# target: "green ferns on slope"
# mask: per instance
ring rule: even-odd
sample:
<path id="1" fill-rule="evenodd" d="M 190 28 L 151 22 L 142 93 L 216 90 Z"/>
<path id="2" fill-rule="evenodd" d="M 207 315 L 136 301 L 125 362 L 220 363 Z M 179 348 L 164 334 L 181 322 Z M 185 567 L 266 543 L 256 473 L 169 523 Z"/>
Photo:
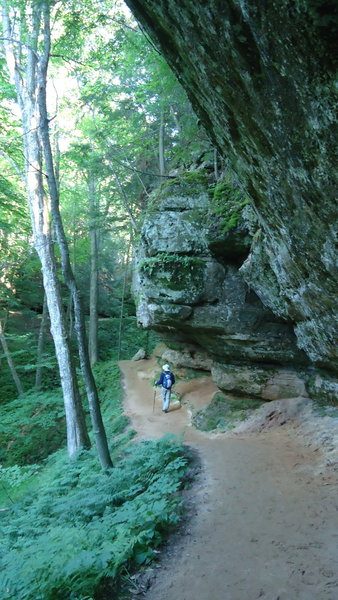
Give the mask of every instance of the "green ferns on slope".
<path id="1" fill-rule="evenodd" d="M 181 503 L 177 493 L 186 469 L 186 460 L 183 456 L 181 446 L 172 439 L 164 438 L 160 441 L 131 444 L 124 450 L 124 454 L 109 473 L 102 473 L 92 452 L 84 452 L 77 461 L 68 461 L 61 452 L 50 459 L 53 464 L 53 476 L 46 485 L 33 492 L 20 502 L 12 505 L 9 511 L 1 513 L 2 537 L 1 541 L 0 586 L 2 600 L 80 600 L 84 598 L 104 598 L 103 590 L 112 590 L 117 578 L 127 573 L 131 566 L 147 563 L 153 556 L 153 551 L 160 543 L 165 532 L 179 520 Z"/>
<path id="2" fill-rule="evenodd" d="M 180 519 L 182 507 L 178 492 L 185 477 L 187 462 L 182 445 L 172 436 L 157 441 L 136 443 L 131 441 L 134 431 L 126 426 L 128 422 L 121 409 L 122 394 L 119 368 L 113 360 L 96 365 L 95 372 L 114 468 L 103 473 L 98 462 L 95 449 L 81 453 L 76 460 L 69 460 L 64 449 L 59 450 L 39 464 L 26 466 L 0 467 L 0 504 L 3 508 L 0 512 L 0 600 L 103 600 L 115 598 L 125 579 L 132 584 L 127 578 L 130 570 L 149 562 L 166 534 Z M 44 421 L 48 416 L 48 412 L 42 411 L 40 416 Z M 29 415 L 19 413 L 25 422 Z M 53 414 L 51 428 L 55 427 Z"/>
<path id="3" fill-rule="evenodd" d="M 57 390 L 35 391 L 27 392 L 15 400 L 1 407 L 0 414 L 0 464 L 8 466 L 19 464 L 31 464 L 41 460 L 60 447 L 65 442 L 66 436 L 64 413 L 64 408 L 61 391 Z"/>

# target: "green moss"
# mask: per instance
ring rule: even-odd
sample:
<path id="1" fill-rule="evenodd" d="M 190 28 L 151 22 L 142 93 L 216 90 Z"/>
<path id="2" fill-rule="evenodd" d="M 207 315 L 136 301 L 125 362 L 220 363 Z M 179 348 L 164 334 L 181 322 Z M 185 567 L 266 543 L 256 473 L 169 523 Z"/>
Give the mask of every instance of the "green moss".
<path id="1" fill-rule="evenodd" d="M 197 429 L 204 431 L 223 430 L 232 429 L 235 425 L 249 417 L 251 413 L 261 405 L 261 401 L 249 397 L 235 398 L 223 394 L 220 392 L 215 394 L 211 402 L 206 408 L 199 411 L 193 416 L 193 423 Z"/>
<path id="2" fill-rule="evenodd" d="M 180 343 L 172 340 L 173 339 L 166 339 L 166 345 L 169 349 L 180 352 L 184 352 L 186 347 L 184 343 Z"/>
<path id="3" fill-rule="evenodd" d="M 144 273 L 152 278 L 156 273 L 156 283 L 166 285 L 170 282 L 170 288 L 173 289 L 173 284 L 180 290 L 182 285 L 186 286 L 188 281 L 197 278 L 200 280 L 204 264 L 203 260 L 194 256 L 182 256 L 178 254 L 172 254 L 164 252 L 154 256 L 142 259 L 139 266 L 140 272 Z M 166 271 L 166 275 L 161 277 L 161 271 Z"/>
<path id="4" fill-rule="evenodd" d="M 250 202 L 243 193 L 234 183 L 230 175 L 226 175 L 223 179 L 219 180 L 216 185 L 210 188 L 210 214 L 221 218 L 221 228 L 222 232 L 226 232 L 236 227 L 241 218 L 242 210 Z"/>
<path id="5" fill-rule="evenodd" d="M 140 264 L 140 271 L 144 273 L 149 277 L 154 279 L 157 286 L 161 288 L 166 288 L 175 291 L 181 291 L 189 288 L 192 294 L 199 290 L 203 281 L 204 261 L 196 257 L 184 256 L 173 254 L 161 253 L 155 257 L 151 257 L 143 259 Z"/>
<path id="6" fill-rule="evenodd" d="M 207 187 L 208 182 L 206 173 L 203 169 L 198 171 L 184 172 L 179 176 L 174 178 L 168 179 L 163 185 L 162 183 L 161 189 L 167 189 L 173 186 L 189 185 L 193 187 L 197 185 L 198 186 L 202 185 Z"/>
<path id="7" fill-rule="evenodd" d="M 208 184 L 207 176 L 204 170 L 199 171 L 185 172 L 179 176 L 174 178 L 170 178 L 163 182 L 154 194 L 151 200 L 151 206 L 155 207 L 163 200 L 169 196 L 182 196 L 193 197 L 200 194 L 202 192 L 207 190 Z"/>

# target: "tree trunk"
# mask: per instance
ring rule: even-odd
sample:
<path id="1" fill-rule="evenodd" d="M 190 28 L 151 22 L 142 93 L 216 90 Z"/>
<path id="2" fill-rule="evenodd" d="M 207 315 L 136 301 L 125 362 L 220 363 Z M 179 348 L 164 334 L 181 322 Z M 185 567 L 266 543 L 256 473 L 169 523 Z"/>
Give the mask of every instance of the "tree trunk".
<path id="1" fill-rule="evenodd" d="M 93 366 L 98 361 L 98 245 L 97 214 L 95 182 L 93 174 L 91 172 L 88 185 L 89 189 L 90 240 L 90 306 L 89 329 L 89 347 L 90 365 Z"/>
<path id="2" fill-rule="evenodd" d="M 71 266 L 69 256 L 68 246 L 59 209 L 59 196 L 56 181 L 50 142 L 49 129 L 46 101 L 46 86 L 48 59 L 47 58 L 39 74 L 38 90 L 39 122 L 39 132 L 45 160 L 45 165 L 51 204 L 52 217 L 60 251 L 63 276 L 66 284 L 72 296 L 74 309 L 75 327 L 80 363 L 88 400 L 91 418 L 98 454 L 102 467 L 106 469 L 112 466 L 107 440 L 102 418 L 96 385 L 90 364 L 84 316 L 79 293 Z M 44 38 L 45 52 L 48 57 L 50 48 L 50 27 L 48 5 L 45 5 Z"/>
<path id="3" fill-rule="evenodd" d="M 76 374 L 71 355 L 66 329 L 59 282 L 57 276 L 56 264 L 51 233 L 48 202 L 44 192 L 42 177 L 42 154 L 37 130 L 39 119 L 37 96 L 39 81 L 38 75 L 48 62 L 49 46 L 44 45 L 44 54 L 39 58 L 37 54 L 38 42 L 42 19 L 48 20 L 49 3 L 32 4 L 31 22 L 21 21 L 19 30 L 15 32 L 15 37 L 20 39 L 20 34 L 26 35 L 24 45 L 19 47 L 19 51 L 16 55 L 12 34 L 12 25 L 10 21 L 6 2 L 3 2 L 3 24 L 7 64 L 16 86 L 17 99 L 21 112 L 24 135 L 25 180 L 34 240 L 34 245 L 41 262 L 43 281 L 51 323 L 51 328 L 59 369 L 65 409 L 67 432 L 67 446 L 69 456 L 73 456 L 81 449 L 90 445 L 78 388 Z M 25 48 L 25 56 L 21 56 Z"/>
<path id="4" fill-rule="evenodd" d="M 68 334 L 70 339 L 72 339 L 73 335 L 74 324 L 73 319 L 73 307 L 72 296 L 70 293 L 67 305 L 66 316 L 66 322 L 68 326 Z"/>
<path id="5" fill-rule="evenodd" d="M 51 332 L 53 337 L 59 369 L 65 405 L 66 420 L 67 428 L 67 443 L 69 456 L 73 456 L 80 450 L 85 447 L 90 447 L 90 443 L 85 424 L 85 420 L 80 398 L 77 381 L 75 368 L 72 358 L 66 328 L 65 318 L 60 291 L 59 283 L 56 274 L 56 267 L 55 260 L 50 239 L 42 239 L 42 235 L 35 235 L 36 246 L 42 266 L 43 283 L 47 299 L 48 310 L 50 315 L 51 325 Z"/>
<path id="6" fill-rule="evenodd" d="M 174 106 L 170 106 L 170 113 L 173 118 L 175 125 L 175 126 L 177 130 L 179 135 L 181 134 L 181 127 L 176 113 L 173 107 Z"/>
<path id="7" fill-rule="evenodd" d="M 16 370 L 12 357 L 10 353 L 4 333 L 3 325 L 0 319 L 0 339 L 1 345 L 9 367 L 12 377 L 18 392 L 19 396 L 25 394 L 19 377 Z"/>
<path id="8" fill-rule="evenodd" d="M 139 229 L 137 225 L 131 208 L 126 194 L 123 188 L 117 175 L 118 174 L 114 174 L 114 177 L 118 187 L 120 194 L 122 200 L 125 208 L 130 220 L 130 222 L 134 231 L 138 233 Z"/>
<path id="9" fill-rule="evenodd" d="M 124 308 L 125 294 L 127 279 L 129 263 L 130 243 L 129 243 L 127 251 L 126 259 L 125 264 L 125 271 L 124 275 L 122 292 L 121 305 L 120 318 L 119 323 L 118 344 L 117 359 L 120 360 L 121 349 L 122 335 L 122 330 L 123 318 Z"/>
<path id="10" fill-rule="evenodd" d="M 35 382 L 35 386 L 37 389 L 41 389 L 42 379 L 42 370 L 43 368 L 41 364 L 43 356 L 43 352 L 45 336 L 46 326 L 47 324 L 48 312 L 46 294 L 44 294 L 43 307 L 42 315 L 41 320 L 38 340 L 37 355 L 37 364 Z"/>
<path id="11" fill-rule="evenodd" d="M 164 112 L 162 108 L 161 113 L 160 121 L 159 134 L 159 170 L 162 177 L 165 173 L 165 169 L 164 148 Z"/>
<path id="12" fill-rule="evenodd" d="M 77 238 L 76 231 L 76 213 L 74 200 L 72 204 L 73 216 L 72 214 L 73 220 L 73 226 L 72 245 L 72 249 L 71 253 L 72 257 L 71 262 L 74 279 L 76 276 L 77 263 L 76 248 L 76 242 Z M 74 325 L 73 304 L 72 295 L 73 294 L 69 293 L 69 300 L 67 306 L 67 321 L 69 328 L 68 330 L 70 339 L 72 339 L 74 335 Z M 59 191 L 59 184 L 58 189 Z"/>

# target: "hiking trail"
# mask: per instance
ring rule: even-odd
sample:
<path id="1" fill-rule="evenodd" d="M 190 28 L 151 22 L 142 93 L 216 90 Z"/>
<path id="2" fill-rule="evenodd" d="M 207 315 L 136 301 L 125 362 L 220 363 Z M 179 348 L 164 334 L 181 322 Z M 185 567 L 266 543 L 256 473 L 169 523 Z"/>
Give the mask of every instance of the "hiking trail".
<path id="1" fill-rule="evenodd" d="M 287 420 L 268 427 L 213 434 L 200 433 L 190 425 L 189 405 L 198 409 L 208 404 L 217 389 L 208 376 L 175 385 L 182 396 L 182 407 L 172 406 L 168 414 L 162 414 L 159 387 L 156 394 L 155 409 L 153 413 L 154 390 L 150 381 L 159 371 L 156 359 L 119 362 L 123 374 L 125 393 L 124 406 L 138 439 L 153 439 L 171 432 L 183 437 L 183 442 L 196 450 L 201 460 L 201 472 L 188 494 L 189 517 L 178 534 L 160 549 L 159 560 L 147 570 L 134 597 L 149 600 L 338 600 L 337 547 L 338 536 L 337 525 L 338 508 L 337 487 L 337 471 L 318 446 L 299 428 L 292 427 Z"/>

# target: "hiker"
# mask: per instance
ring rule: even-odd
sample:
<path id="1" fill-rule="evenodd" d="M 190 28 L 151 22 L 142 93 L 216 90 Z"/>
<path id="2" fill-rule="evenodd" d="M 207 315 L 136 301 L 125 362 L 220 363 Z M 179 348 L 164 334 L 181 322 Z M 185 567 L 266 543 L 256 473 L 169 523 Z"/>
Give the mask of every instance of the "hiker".
<path id="1" fill-rule="evenodd" d="M 162 411 L 167 414 L 169 407 L 172 388 L 175 382 L 174 374 L 170 370 L 169 364 L 165 364 L 162 368 L 163 370 L 158 381 L 155 384 L 155 386 L 162 385 L 162 391 L 161 389 L 162 397 Z"/>

